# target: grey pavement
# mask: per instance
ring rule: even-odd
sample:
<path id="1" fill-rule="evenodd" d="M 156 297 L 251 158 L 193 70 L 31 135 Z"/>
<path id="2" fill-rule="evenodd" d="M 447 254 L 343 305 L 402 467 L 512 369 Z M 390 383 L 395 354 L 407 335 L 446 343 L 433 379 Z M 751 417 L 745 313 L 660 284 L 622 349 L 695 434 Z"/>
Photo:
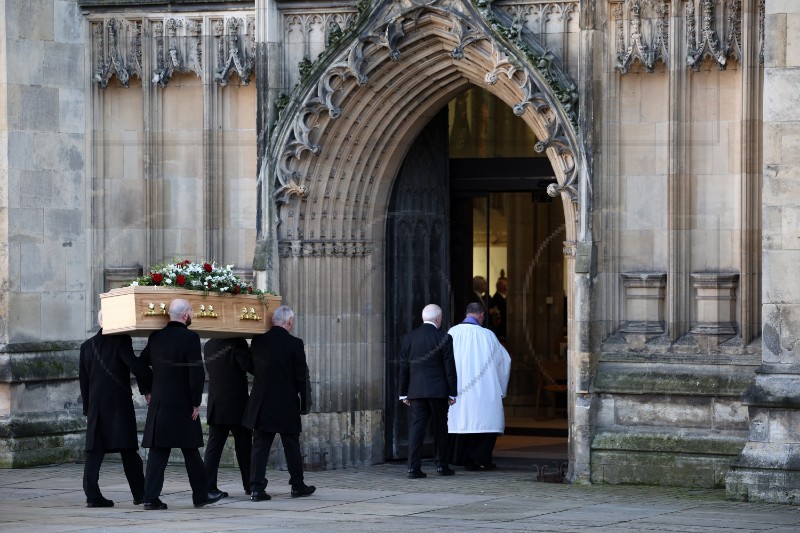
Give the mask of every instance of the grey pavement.
<path id="1" fill-rule="evenodd" d="M 236 469 L 220 468 L 219 486 L 231 496 L 203 509 L 193 509 L 186 472 L 181 463 L 168 466 L 162 500 L 170 506 L 167 511 L 145 511 L 133 504 L 119 461 L 106 460 L 101 471 L 100 484 L 105 496 L 115 501 L 115 507 L 106 509 L 86 508 L 82 485 L 82 464 L 69 464 L 23 469 L 0 470 L 0 532 L 133 531 L 323 531 L 548 531 L 571 532 L 589 531 L 650 532 L 800 532 L 800 506 L 746 503 L 726 501 L 724 491 L 640 486 L 578 485 L 536 482 L 533 468 L 506 466 L 487 472 L 467 472 L 458 467 L 455 477 L 438 477 L 430 461 L 423 463 L 428 479 L 407 480 L 405 465 L 392 463 L 367 467 L 306 473 L 306 482 L 317 486 L 317 492 L 309 497 L 291 499 L 287 472 L 268 470 L 270 501 L 252 503 L 242 490 Z"/>

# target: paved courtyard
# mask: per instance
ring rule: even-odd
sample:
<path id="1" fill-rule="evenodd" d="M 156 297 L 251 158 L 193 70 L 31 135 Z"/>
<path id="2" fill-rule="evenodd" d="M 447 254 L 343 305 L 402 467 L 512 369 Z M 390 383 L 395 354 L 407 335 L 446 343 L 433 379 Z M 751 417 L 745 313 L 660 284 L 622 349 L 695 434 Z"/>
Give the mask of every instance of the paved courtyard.
<path id="1" fill-rule="evenodd" d="M 506 466 L 490 472 L 466 472 L 459 467 L 454 477 L 438 477 L 429 461 L 422 464 L 430 477 L 419 480 L 406 480 L 404 464 L 389 464 L 343 470 L 308 472 L 305 481 L 318 487 L 313 497 L 290 499 L 287 471 L 268 471 L 270 502 L 250 502 L 237 482 L 238 470 L 220 469 L 220 487 L 231 496 L 203 509 L 193 509 L 186 473 L 181 464 L 168 466 L 162 499 L 170 506 L 167 511 L 145 511 L 133 505 L 119 461 L 107 461 L 102 468 L 100 482 L 105 496 L 117 503 L 112 509 L 86 509 L 81 485 L 82 464 L 70 464 L 26 469 L 0 470 L 0 531 L 64 532 L 69 531 L 191 531 L 195 532 L 280 530 L 285 531 L 454 531 L 578 531 L 800 532 L 800 506 L 726 502 L 723 491 L 631 486 L 579 486 L 556 483 L 535 482 L 533 469 Z"/>

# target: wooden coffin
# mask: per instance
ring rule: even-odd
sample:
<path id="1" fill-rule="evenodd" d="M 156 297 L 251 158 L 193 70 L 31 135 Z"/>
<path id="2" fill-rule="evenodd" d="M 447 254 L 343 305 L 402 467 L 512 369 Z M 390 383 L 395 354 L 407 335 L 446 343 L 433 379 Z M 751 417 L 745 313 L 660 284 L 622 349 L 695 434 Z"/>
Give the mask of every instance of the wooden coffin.
<path id="1" fill-rule="evenodd" d="M 281 297 L 264 295 L 263 300 L 253 295 L 236 295 L 168 288 L 156 286 L 130 286 L 116 289 L 100 295 L 104 334 L 118 334 L 123 333 L 133 336 L 142 337 L 162 328 L 169 322 L 168 308 L 171 300 L 181 298 L 191 302 L 193 309 L 192 323 L 190 329 L 197 332 L 202 338 L 223 337 L 248 337 L 265 332 L 271 327 L 273 311 L 281 305 Z"/>

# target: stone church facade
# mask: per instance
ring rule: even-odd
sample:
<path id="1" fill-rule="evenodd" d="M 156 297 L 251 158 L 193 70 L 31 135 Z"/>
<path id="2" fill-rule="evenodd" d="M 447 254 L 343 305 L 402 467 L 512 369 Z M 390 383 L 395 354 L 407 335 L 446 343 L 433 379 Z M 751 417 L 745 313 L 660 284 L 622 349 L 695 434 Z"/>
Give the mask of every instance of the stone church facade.
<path id="1" fill-rule="evenodd" d="M 800 4 L 777 0 L 437 0 L 313 1 L 6 0 L 0 7 L 0 232 L 0 464 L 8 468 L 80 458 L 84 426 L 77 380 L 77 348 L 96 328 L 97 295 L 164 260 L 211 258 L 235 264 L 240 274 L 278 292 L 298 311 L 297 334 L 305 340 L 314 385 L 314 412 L 304 419 L 303 448 L 308 461 L 343 468 L 385 461 L 396 443 L 392 348 L 416 311 L 398 307 L 397 291 L 405 287 L 426 299 L 449 299 L 449 283 L 396 267 L 406 249 L 419 269 L 431 272 L 448 262 L 440 226 L 451 217 L 442 186 L 414 180 L 405 201 L 397 200 L 403 173 L 413 173 L 413 154 L 441 109 L 475 86 L 499 101 L 535 139 L 529 152 L 550 162 L 553 179 L 546 191 L 563 210 L 562 244 L 568 369 L 569 477 L 570 482 L 644 483 L 725 488 L 732 498 L 794 503 L 800 495 L 800 362 L 794 348 L 800 331 L 800 283 L 794 273 L 800 254 L 800 96 Z M 389 230 L 401 201 L 417 211 L 412 232 Z"/>

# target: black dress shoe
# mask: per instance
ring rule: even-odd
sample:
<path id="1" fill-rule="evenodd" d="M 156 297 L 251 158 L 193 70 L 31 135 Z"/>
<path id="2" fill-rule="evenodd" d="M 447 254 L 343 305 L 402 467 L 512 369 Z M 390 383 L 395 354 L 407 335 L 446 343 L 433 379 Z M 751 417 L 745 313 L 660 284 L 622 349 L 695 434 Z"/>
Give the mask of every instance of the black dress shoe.
<path id="1" fill-rule="evenodd" d="M 420 470 L 414 470 L 408 473 L 408 478 L 411 479 L 415 479 L 426 478 L 428 474 L 426 474 Z"/>
<path id="2" fill-rule="evenodd" d="M 194 503 L 194 508 L 200 508 L 205 506 L 216 502 L 223 498 L 223 494 L 220 490 L 215 492 L 207 492 L 207 498 L 203 501 Z"/>
<path id="3" fill-rule="evenodd" d="M 303 483 L 297 485 L 293 485 L 291 491 L 291 497 L 294 498 L 308 496 L 314 493 L 317 487 L 313 486 L 308 486 Z"/>
<path id="4" fill-rule="evenodd" d="M 114 506 L 114 501 L 101 497 L 100 499 L 95 500 L 86 502 L 86 507 L 94 508 L 98 508 L 102 507 L 106 508 Z"/>
<path id="5" fill-rule="evenodd" d="M 250 497 L 251 501 L 264 501 L 271 500 L 271 496 L 264 491 L 256 491 L 252 493 Z"/>
<path id="6" fill-rule="evenodd" d="M 165 510 L 169 507 L 163 502 L 158 498 L 152 502 L 144 502 L 144 510 Z"/>
<path id="7" fill-rule="evenodd" d="M 209 491 L 209 497 L 213 495 L 215 495 L 219 494 L 221 498 L 225 498 L 229 496 L 230 495 L 226 492 L 218 489 L 213 489 Z"/>
<path id="8" fill-rule="evenodd" d="M 246 495 L 250 496 L 252 493 L 252 492 L 249 488 L 245 488 L 244 491 Z"/>
<path id="9" fill-rule="evenodd" d="M 481 467 L 479 463 L 475 462 L 472 462 L 468 463 L 464 466 L 465 470 L 470 471 L 477 471 L 481 469 Z"/>
<path id="10" fill-rule="evenodd" d="M 439 466 L 441 467 L 437 467 L 437 471 L 438 475 L 443 476 L 451 476 L 455 474 L 455 472 L 453 469 L 446 466 Z"/>
<path id="11" fill-rule="evenodd" d="M 136 506 L 141 505 L 143 502 L 143 498 L 138 498 L 140 499 L 135 499 L 133 500 L 133 504 Z"/>

